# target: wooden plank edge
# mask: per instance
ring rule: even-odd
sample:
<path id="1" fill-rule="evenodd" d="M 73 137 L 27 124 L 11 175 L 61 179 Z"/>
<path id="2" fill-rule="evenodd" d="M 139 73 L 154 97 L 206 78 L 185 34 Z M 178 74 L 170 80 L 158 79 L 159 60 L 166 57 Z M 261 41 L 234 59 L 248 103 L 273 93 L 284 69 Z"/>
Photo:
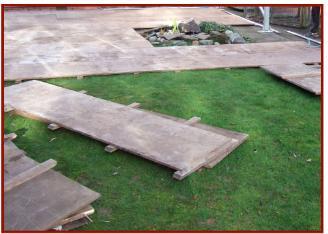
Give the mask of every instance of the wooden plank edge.
<path id="1" fill-rule="evenodd" d="M 112 153 L 118 150 L 118 148 L 112 145 L 107 145 L 104 149 L 106 152 L 111 153 Z"/>
<path id="2" fill-rule="evenodd" d="M 4 136 L 4 140 L 10 140 L 11 141 L 17 138 L 17 135 L 14 133 L 8 133 L 10 134 L 5 134 Z"/>
<path id="3" fill-rule="evenodd" d="M 5 183 L 4 186 L 4 192 L 7 192 L 20 185 L 44 173 L 56 166 L 57 162 L 55 160 L 51 159 L 37 165 L 36 166 L 17 175 L 10 180 Z"/>
<path id="4" fill-rule="evenodd" d="M 57 224 L 55 225 L 54 229 L 57 229 L 57 227 L 62 226 L 66 224 L 70 223 L 83 218 L 90 215 L 94 214 L 95 210 L 91 205 L 88 205 L 88 206 L 82 209 L 69 217 L 66 218 L 61 221 Z"/>
<path id="5" fill-rule="evenodd" d="M 4 108 L 4 112 L 6 113 L 13 112 L 15 110 L 14 107 L 13 107 L 9 104 L 5 104 Z"/>
<path id="6" fill-rule="evenodd" d="M 48 129 L 54 131 L 60 128 L 61 128 L 58 124 L 52 123 L 51 122 L 48 126 Z"/>
<path id="7" fill-rule="evenodd" d="M 191 118 L 184 123 L 191 126 L 192 126 L 199 122 L 200 122 L 201 118 L 199 117 L 194 116 L 194 117 Z"/>
<path id="8" fill-rule="evenodd" d="M 236 139 L 235 137 L 236 142 L 234 143 L 226 149 L 226 152 L 221 156 L 219 156 L 215 158 L 214 159 L 209 161 L 206 165 L 204 165 L 205 168 L 210 169 L 217 165 L 220 162 L 226 157 L 233 151 L 243 143 L 247 140 L 248 136 L 249 135 L 245 134 L 244 135 L 242 139 Z"/>

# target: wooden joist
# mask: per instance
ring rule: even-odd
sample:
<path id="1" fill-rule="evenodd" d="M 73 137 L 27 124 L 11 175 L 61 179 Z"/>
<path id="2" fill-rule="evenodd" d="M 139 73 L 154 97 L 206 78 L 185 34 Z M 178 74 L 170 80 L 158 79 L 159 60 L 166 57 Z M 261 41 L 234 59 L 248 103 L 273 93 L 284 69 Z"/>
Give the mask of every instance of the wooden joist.
<path id="1" fill-rule="evenodd" d="M 7 192 L 16 187 L 38 176 L 56 166 L 57 162 L 55 160 L 51 159 L 37 165 L 34 167 L 19 174 L 10 180 L 4 183 L 4 191 Z"/>

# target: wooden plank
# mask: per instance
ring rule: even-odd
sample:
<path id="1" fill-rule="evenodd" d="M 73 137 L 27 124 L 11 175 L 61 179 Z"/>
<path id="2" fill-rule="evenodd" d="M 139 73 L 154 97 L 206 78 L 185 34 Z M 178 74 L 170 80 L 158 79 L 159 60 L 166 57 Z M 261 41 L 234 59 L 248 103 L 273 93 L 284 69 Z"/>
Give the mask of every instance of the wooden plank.
<path id="1" fill-rule="evenodd" d="M 118 150 L 118 148 L 114 146 L 110 145 L 107 145 L 104 150 L 107 152 L 112 153 Z"/>
<path id="2" fill-rule="evenodd" d="M 218 133 L 197 128 L 133 108 L 127 108 L 127 106 L 107 101 L 38 81 L 29 81 L 18 85 L 10 86 L 5 88 L 5 101 L 13 106 L 18 114 L 34 118 L 48 122 L 54 122 L 58 123 L 63 127 L 83 134 L 125 151 L 132 153 L 179 171 L 183 171 L 189 174 L 217 158 L 221 148 L 231 144 L 233 139 Z M 85 118 L 85 112 L 93 114 Z M 52 111 L 51 106 L 56 106 L 56 111 Z"/>
<path id="3" fill-rule="evenodd" d="M 285 78 L 283 79 L 308 91 L 313 93 L 316 95 L 321 95 L 321 76 L 314 76 L 310 77 L 294 78 Z"/>
<path id="4" fill-rule="evenodd" d="M 90 205 L 88 205 L 88 206 L 80 210 L 71 216 L 62 220 L 57 224 L 56 223 L 55 227 L 64 225 L 72 222 L 83 218 L 92 214 L 95 212 L 94 208 Z"/>
<path id="5" fill-rule="evenodd" d="M 202 119 L 199 117 L 193 117 L 191 118 L 185 122 L 185 124 L 190 125 L 194 125 L 200 121 Z"/>
<path id="6" fill-rule="evenodd" d="M 142 105 L 139 103 L 135 102 L 128 105 L 128 106 L 132 108 L 138 108 Z"/>
<path id="7" fill-rule="evenodd" d="M 59 129 L 60 127 L 58 124 L 52 123 L 48 125 L 48 129 L 52 130 L 53 131 Z"/>
<path id="8" fill-rule="evenodd" d="M 4 108 L 4 112 L 6 113 L 14 111 L 14 108 L 9 105 L 5 105 Z"/>
<path id="9" fill-rule="evenodd" d="M 311 65 L 299 64 L 276 64 L 274 65 L 261 66 L 261 68 L 295 85 L 304 89 L 317 95 L 321 95 L 321 71 L 320 67 Z"/>
<path id="10" fill-rule="evenodd" d="M 4 183 L 4 192 L 7 192 L 24 183 L 44 173 L 57 165 L 57 163 L 55 160 L 51 159 L 50 159 L 46 161 L 42 163 L 41 163 L 30 169 L 21 173 L 10 180 Z"/>
<path id="11" fill-rule="evenodd" d="M 98 198 L 99 194 L 71 180 L 59 173 L 52 170 L 50 170 L 34 178 L 9 191 L 4 194 L 4 230 L 13 230 L 17 231 L 22 230 L 50 230 L 56 224 L 66 218 L 71 216 Z M 4 167 L 5 182 L 25 171 L 38 165 L 38 163 L 24 155 L 18 159 L 13 160 Z M 6 141 L 5 149 L 9 147 L 5 152 L 5 161 L 8 156 L 7 153 L 11 153 L 12 149 L 19 149 L 10 141 Z"/>
<path id="12" fill-rule="evenodd" d="M 262 66 L 260 67 L 270 73 L 283 78 L 299 78 L 315 76 L 320 76 L 321 74 L 321 70 L 316 68 L 315 67 L 303 64 L 299 63 L 301 64 L 278 64 Z"/>
<path id="13" fill-rule="evenodd" d="M 4 140 L 13 140 L 18 136 L 14 133 L 9 133 L 11 134 L 5 134 L 4 136 Z"/>
<path id="14" fill-rule="evenodd" d="M 13 57 L 14 63 L 5 63 L 5 80 L 26 79 L 42 79 L 68 77 L 79 75 L 82 76 L 148 72 L 193 70 L 218 68 L 255 67 L 277 64 L 304 63 L 308 63 L 321 62 L 320 48 L 315 48 L 309 47 L 305 42 L 271 42 L 269 43 L 254 43 L 238 45 L 236 44 L 230 44 L 207 46 L 184 46 L 189 48 L 177 47 L 131 48 L 113 51 L 107 50 L 105 46 L 100 46 L 101 50 L 90 53 L 90 49 L 86 50 L 84 46 L 79 53 L 68 49 L 61 54 L 56 51 L 45 53 L 45 48 L 38 52 L 38 58 L 45 58 L 37 62 L 28 53 L 24 57 L 25 61 L 30 56 L 31 61 L 27 64 L 21 61 L 22 56 Z M 45 69 L 50 66 L 53 69 Z M 17 53 L 21 51 L 17 48 Z M 157 54 L 161 54 L 160 58 Z M 248 58 L 252 55 L 252 59 Z"/>

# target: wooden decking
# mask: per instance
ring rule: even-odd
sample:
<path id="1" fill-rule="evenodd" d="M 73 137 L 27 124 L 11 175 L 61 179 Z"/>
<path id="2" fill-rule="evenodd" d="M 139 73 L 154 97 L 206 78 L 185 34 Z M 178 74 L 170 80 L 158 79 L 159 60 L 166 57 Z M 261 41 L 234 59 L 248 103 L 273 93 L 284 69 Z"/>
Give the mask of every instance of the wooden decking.
<path id="1" fill-rule="evenodd" d="M 5 161 L 4 170 L 5 191 L 4 196 L 4 230 L 9 230 L 13 231 L 26 230 L 32 231 L 41 230 L 45 231 L 55 227 L 66 219 L 80 211 L 94 201 L 99 198 L 99 194 L 66 177 L 50 168 L 54 166 L 54 160 L 46 161 L 46 163 L 40 164 L 28 157 L 22 150 L 18 149 L 10 139 L 4 141 L 4 157 Z"/>
<path id="2" fill-rule="evenodd" d="M 246 139 L 247 135 L 240 133 L 233 133 L 220 129 L 198 126 L 196 122 L 182 122 L 131 107 L 122 105 L 38 81 L 30 81 L 5 88 L 5 103 L 13 107 L 16 113 L 41 120 L 50 123 L 54 123 L 62 127 L 82 134 L 100 141 L 117 148 L 140 156 L 171 168 L 177 171 L 173 176 L 177 179 L 182 179 L 202 167 L 212 167 L 226 156 Z"/>

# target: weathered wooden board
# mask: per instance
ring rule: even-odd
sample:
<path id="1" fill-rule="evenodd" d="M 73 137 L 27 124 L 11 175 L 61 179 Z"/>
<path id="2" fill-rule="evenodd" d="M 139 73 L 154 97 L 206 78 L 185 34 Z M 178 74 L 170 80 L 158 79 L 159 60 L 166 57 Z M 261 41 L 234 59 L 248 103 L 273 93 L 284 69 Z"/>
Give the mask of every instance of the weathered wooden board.
<path id="1" fill-rule="evenodd" d="M 189 174 L 215 160 L 223 155 L 222 149 L 230 146 L 236 144 L 236 139 L 211 131 L 206 130 L 192 126 L 127 106 L 104 100 L 83 94 L 38 81 L 31 81 L 11 86 L 5 88 L 5 103 L 14 107 L 16 113 L 48 122 L 55 123 L 65 128 L 75 131 L 126 151 L 143 157 L 171 168 L 177 170 L 175 178 L 182 179 Z"/>
<path id="2" fill-rule="evenodd" d="M 69 179 L 56 171 L 50 170 L 12 189 L 4 194 L 4 230 L 47 230 L 53 227 L 57 223 L 75 213 L 95 200 L 101 195 Z M 22 153 L 19 158 L 15 152 L 21 151 L 9 140 L 6 140 L 4 144 L 5 152 L 4 156 L 7 163 L 4 168 L 4 177 L 5 181 L 9 181 L 13 178 L 21 173 L 38 165 L 38 163 Z"/>
<path id="3" fill-rule="evenodd" d="M 57 162 L 55 160 L 51 159 L 50 159 L 46 161 L 42 163 L 41 163 L 30 169 L 22 172 L 14 177 L 10 180 L 5 182 L 4 187 L 4 192 L 7 192 L 16 187 L 40 175 L 46 172 L 55 166 L 56 166 Z"/>
<path id="4" fill-rule="evenodd" d="M 111 51 L 107 45 L 96 47 L 92 47 L 92 52 L 89 47 L 77 48 L 73 50 L 68 48 L 59 52 L 48 48 L 50 46 L 40 45 L 29 50 L 35 54 L 26 53 L 22 53 L 20 48 L 11 54 L 19 53 L 18 57 L 10 59 L 5 58 L 5 80 L 43 79 L 52 78 L 74 76 L 102 75 L 107 74 L 134 73 L 152 71 L 184 70 L 205 69 L 233 67 L 256 67 L 281 63 L 286 65 L 292 61 L 295 63 L 313 63 L 321 61 L 319 48 L 309 47 L 305 42 L 275 42 L 271 43 L 262 43 L 238 45 L 233 44 L 206 46 L 170 47 L 154 48 L 127 49 L 123 51 Z"/>
<path id="5" fill-rule="evenodd" d="M 4 66 L 5 80 L 44 79 L 62 77 L 96 75 L 157 71 L 203 69 L 231 67 L 255 67 L 280 63 L 298 62 L 303 63 L 320 62 L 320 48 L 310 48 L 303 42 L 293 42 L 259 43 L 240 45 L 196 46 L 155 48 L 132 28 L 149 27 L 167 24 L 172 24 L 174 20 L 182 20 L 194 17 L 196 21 L 206 20 L 231 25 L 246 25 L 250 23 L 237 16 L 231 15 L 217 8 L 164 8 L 130 9 L 112 9 L 88 11 L 53 11 L 5 12 L 5 30 L 4 37 L 5 41 Z"/>
<path id="6" fill-rule="evenodd" d="M 261 68 L 272 74 L 277 76 L 291 83 L 317 95 L 321 95 L 321 70 L 320 66 L 311 66 L 300 63 L 298 64 L 277 64 L 271 65 L 261 66 Z"/>
<path id="7" fill-rule="evenodd" d="M 321 74 L 321 69 L 312 66 L 299 63 L 298 64 L 291 63 L 287 64 L 277 64 L 262 66 L 260 67 L 270 73 L 283 78 L 299 78 L 315 76 L 320 76 Z"/>

